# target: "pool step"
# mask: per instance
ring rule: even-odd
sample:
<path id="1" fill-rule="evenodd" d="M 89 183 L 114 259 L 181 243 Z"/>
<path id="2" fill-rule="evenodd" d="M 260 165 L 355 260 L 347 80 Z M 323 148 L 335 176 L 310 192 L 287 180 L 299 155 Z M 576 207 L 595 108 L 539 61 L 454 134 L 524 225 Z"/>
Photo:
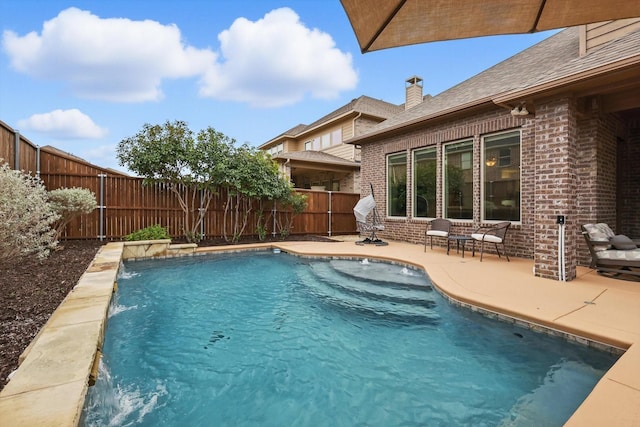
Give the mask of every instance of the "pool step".
<path id="1" fill-rule="evenodd" d="M 329 263 L 333 269 L 346 276 L 366 280 L 369 282 L 389 286 L 399 286 L 403 288 L 408 288 L 415 287 L 419 289 L 430 288 L 431 283 L 428 277 L 422 272 L 403 266 L 383 262 L 369 261 L 365 259 L 361 261 L 345 260 L 331 260 Z"/>
<path id="2" fill-rule="evenodd" d="M 377 279 L 372 279 L 366 276 L 367 272 L 363 271 L 357 275 L 350 271 L 346 273 L 344 269 L 337 269 L 333 263 L 322 262 L 310 263 L 310 268 L 317 277 L 328 285 L 338 289 L 344 292 L 368 298 L 407 304 L 414 304 L 429 307 L 433 306 L 433 292 L 431 286 L 424 282 L 425 276 L 421 277 L 423 283 L 418 287 L 416 278 L 397 276 L 394 281 L 378 280 L 375 269 L 370 275 Z M 403 283 L 404 279 L 410 283 Z"/>
<path id="3" fill-rule="evenodd" d="M 327 262 L 311 263 L 310 268 L 301 269 L 299 276 L 302 284 L 308 289 L 310 293 L 329 304 L 376 317 L 405 321 L 409 321 L 413 323 L 433 322 L 438 320 L 439 316 L 431 309 L 435 304 L 432 299 L 433 293 L 427 289 L 395 288 L 373 285 L 363 280 L 347 277 L 335 270 Z"/>

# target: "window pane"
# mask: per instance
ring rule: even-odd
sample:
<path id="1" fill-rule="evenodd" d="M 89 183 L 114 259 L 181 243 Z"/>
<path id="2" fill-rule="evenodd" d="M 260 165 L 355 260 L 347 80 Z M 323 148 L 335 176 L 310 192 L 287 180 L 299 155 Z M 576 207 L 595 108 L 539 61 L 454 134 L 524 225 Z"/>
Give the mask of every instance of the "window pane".
<path id="1" fill-rule="evenodd" d="M 407 158 L 406 153 L 401 153 L 388 156 L 388 178 L 387 182 L 388 208 L 388 216 L 397 216 L 406 217 L 406 186 L 407 164 Z"/>
<path id="2" fill-rule="evenodd" d="M 483 166 L 484 188 L 483 218 L 487 220 L 497 220 L 520 221 L 520 133 L 515 131 L 510 133 L 487 137 L 484 140 L 484 156 L 485 160 Z"/>
<path id="3" fill-rule="evenodd" d="M 465 141 L 459 143 L 449 144 L 444 147 L 444 214 L 445 217 L 455 219 L 473 219 L 473 169 L 471 168 L 473 155 L 473 141 Z"/>
<path id="4" fill-rule="evenodd" d="M 340 145 L 342 142 L 342 129 L 340 128 L 333 131 L 332 130 L 331 137 L 331 144 L 335 146 L 336 145 Z"/>
<path id="5" fill-rule="evenodd" d="M 437 159 L 435 147 L 429 149 L 419 150 L 414 152 L 414 199 L 413 203 L 414 209 L 414 217 L 425 217 L 436 218 L 436 179 Z"/>

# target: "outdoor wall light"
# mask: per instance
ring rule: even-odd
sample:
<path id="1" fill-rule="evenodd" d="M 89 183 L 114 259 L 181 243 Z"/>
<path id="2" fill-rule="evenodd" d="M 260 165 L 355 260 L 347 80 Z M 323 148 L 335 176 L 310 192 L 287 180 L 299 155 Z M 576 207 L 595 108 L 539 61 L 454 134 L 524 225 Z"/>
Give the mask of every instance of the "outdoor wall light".
<path id="1" fill-rule="evenodd" d="M 489 158 L 486 159 L 485 163 L 487 167 L 492 167 L 496 165 L 497 161 L 496 156 Z"/>
<path id="2" fill-rule="evenodd" d="M 526 103 L 525 105 L 524 103 L 520 105 L 515 107 L 511 110 L 511 115 L 514 116 L 526 116 L 530 114 L 526 107 Z"/>

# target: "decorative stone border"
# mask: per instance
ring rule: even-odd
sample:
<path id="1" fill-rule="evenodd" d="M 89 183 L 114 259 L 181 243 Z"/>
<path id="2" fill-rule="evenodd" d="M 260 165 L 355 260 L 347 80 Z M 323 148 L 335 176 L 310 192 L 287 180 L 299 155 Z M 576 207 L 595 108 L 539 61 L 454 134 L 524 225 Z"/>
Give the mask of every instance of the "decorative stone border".
<path id="1" fill-rule="evenodd" d="M 198 245 L 194 243 L 180 244 L 172 244 L 170 239 L 158 240 L 130 241 L 125 242 L 122 256 L 122 260 L 141 259 L 181 256 L 194 254 Z"/>

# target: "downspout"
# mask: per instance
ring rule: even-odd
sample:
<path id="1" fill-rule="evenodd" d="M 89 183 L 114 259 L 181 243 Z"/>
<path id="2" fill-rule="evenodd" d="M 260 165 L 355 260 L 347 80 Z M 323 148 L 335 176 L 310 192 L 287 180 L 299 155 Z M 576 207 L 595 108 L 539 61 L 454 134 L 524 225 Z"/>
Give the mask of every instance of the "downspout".
<path id="1" fill-rule="evenodd" d="M 356 136 L 356 121 L 362 116 L 362 112 L 359 112 L 357 116 L 353 118 L 353 134 L 352 138 Z M 362 193 L 361 188 L 362 190 L 362 166 L 360 166 L 360 188 L 359 193 Z M 356 153 L 357 147 L 362 145 L 356 144 L 354 144 L 354 152 L 353 160 L 355 163 L 356 159 Z M 353 180 L 354 189 L 355 191 L 355 176 Z M 362 165 L 362 156 L 360 159 L 360 165 Z"/>

